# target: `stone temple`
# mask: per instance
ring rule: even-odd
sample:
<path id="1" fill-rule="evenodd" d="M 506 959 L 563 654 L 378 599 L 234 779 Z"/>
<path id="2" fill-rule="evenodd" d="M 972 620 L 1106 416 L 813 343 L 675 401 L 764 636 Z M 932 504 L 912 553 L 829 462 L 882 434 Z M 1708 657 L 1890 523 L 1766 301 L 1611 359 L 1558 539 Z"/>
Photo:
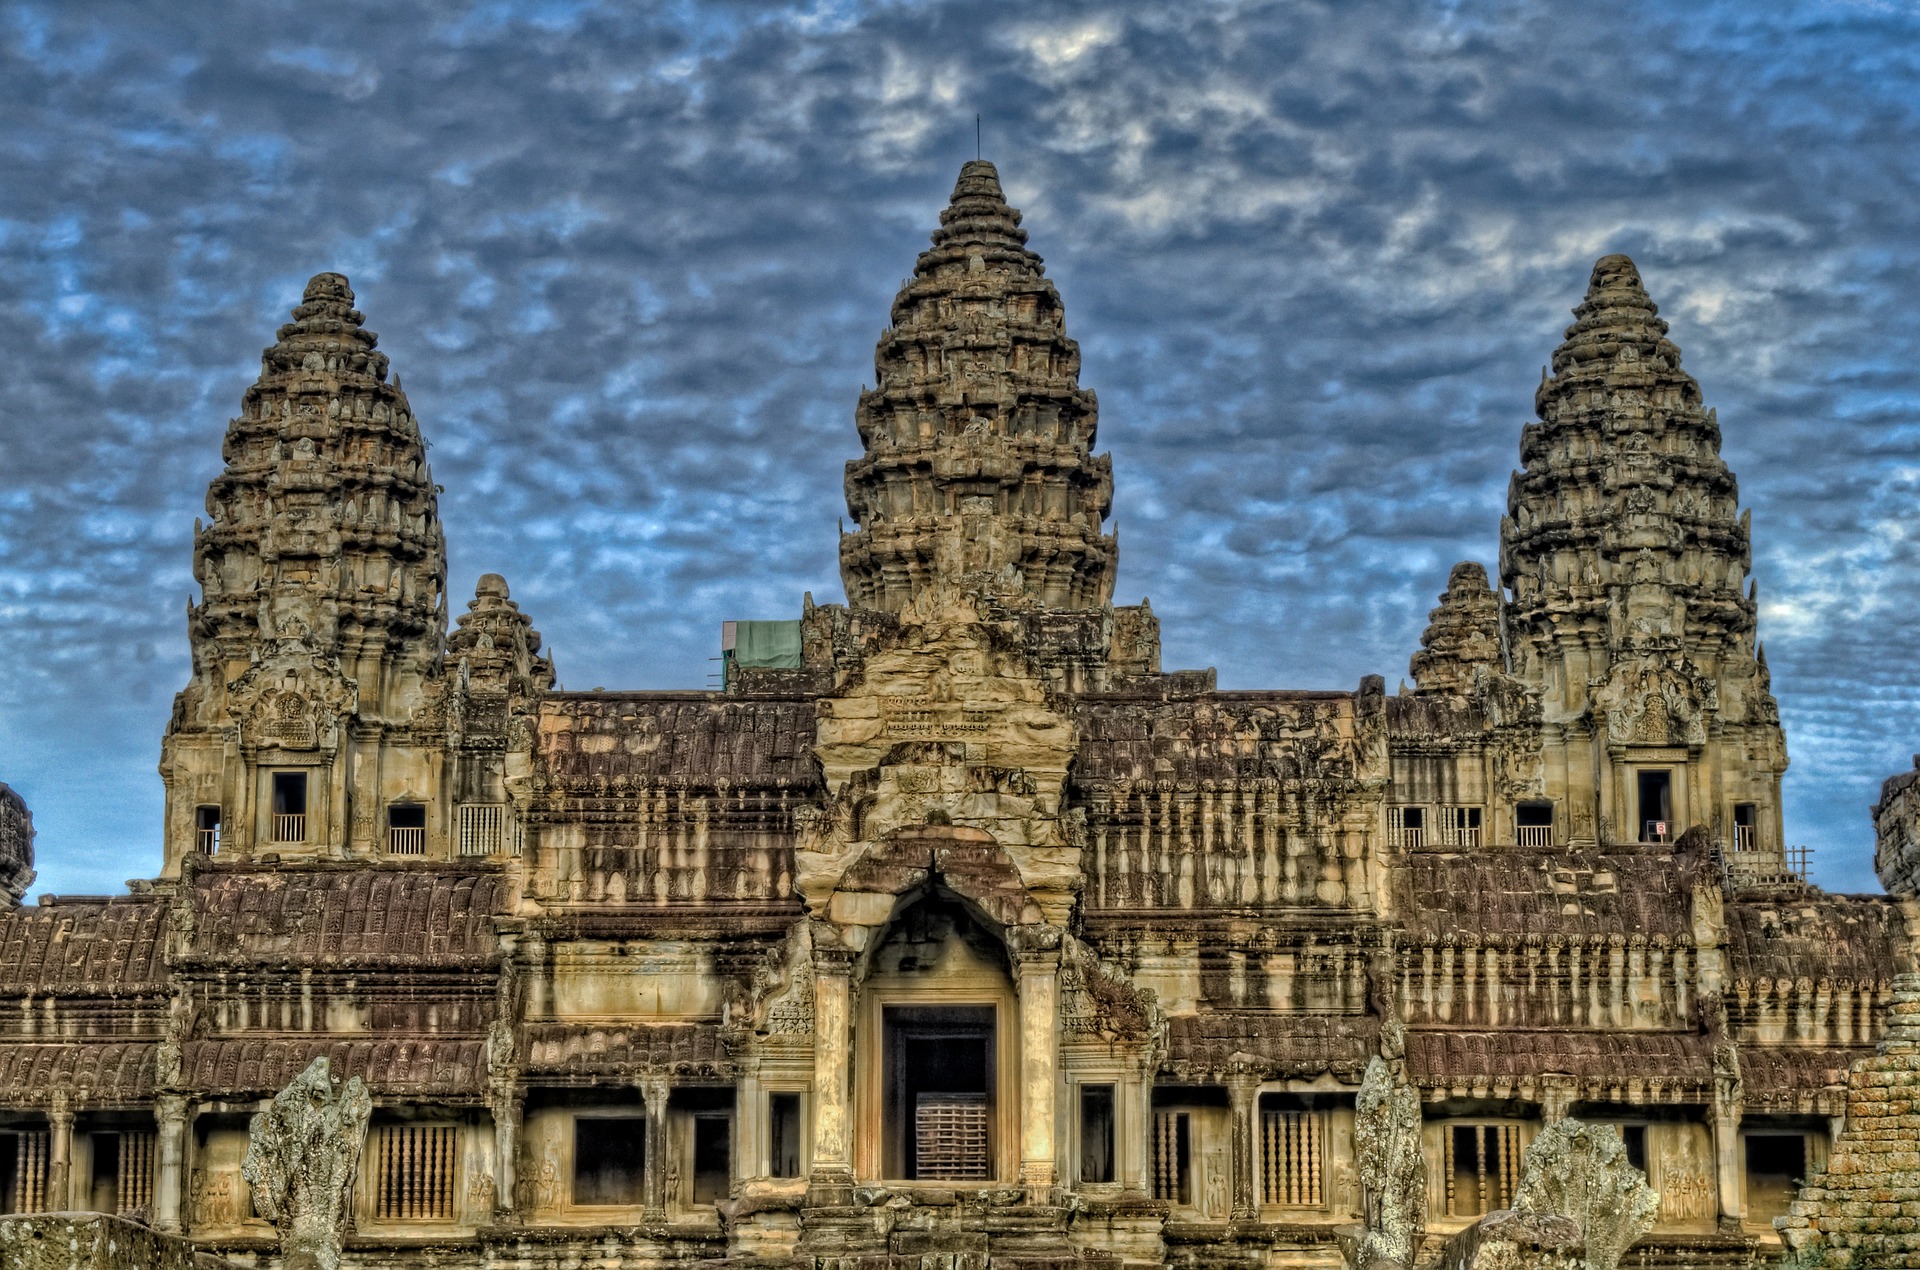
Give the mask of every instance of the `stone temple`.
<path id="1" fill-rule="evenodd" d="M 164 868 L 123 897 L 22 897 L 34 843 L 25 803 L 0 792 L 0 1209 L 119 1212 L 241 1265 L 281 1264 L 247 1179 L 248 1120 L 321 1056 L 372 1100 L 347 1206 L 343 1265 L 615 1269 L 723 1261 L 838 1270 L 1338 1266 L 1380 1170 L 1356 1154 L 1356 1096 L 1370 1060 L 1384 1059 L 1414 1092 L 1427 1247 L 1512 1203 L 1526 1145 L 1565 1118 L 1612 1125 L 1659 1198 L 1635 1266 L 1749 1266 L 1780 1254 L 1774 1226 L 1844 1126 L 1851 1068 L 1881 1048 L 1920 924 L 1920 781 L 1896 777 L 1876 815 L 1884 895 L 1832 896 L 1807 883 L 1782 828 L 1785 743 L 1757 632 L 1747 521 L 1710 410 L 1628 258 L 1601 258 L 1522 428 L 1496 567 L 1454 566 L 1399 693 L 1370 675 L 1349 691 L 1220 691 L 1211 671 L 1163 670 L 1152 608 L 1113 603 L 1112 475 L 1055 288 L 987 162 L 969 162 L 890 314 L 844 482 L 854 528 L 839 539 L 846 601 L 731 628 L 721 691 L 568 691 L 504 580 L 488 574 L 450 628 L 443 531 L 419 423 L 340 274 L 315 276 L 243 397 L 193 541 L 192 669 L 162 739 Z"/>

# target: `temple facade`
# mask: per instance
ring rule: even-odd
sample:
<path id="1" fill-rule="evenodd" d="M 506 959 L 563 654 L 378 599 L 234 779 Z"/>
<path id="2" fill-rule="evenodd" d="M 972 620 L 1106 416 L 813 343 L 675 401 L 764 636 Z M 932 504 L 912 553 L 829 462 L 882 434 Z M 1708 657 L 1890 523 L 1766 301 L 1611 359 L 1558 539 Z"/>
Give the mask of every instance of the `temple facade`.
<path id="1" fill-rule="evenodd" d="M 504 579 L 487 574 L 450 628 L 444 538 L 420 425 L 340 274 L 315 276 L 243 398 L 193 541 L 192 672 L 162 739 L 164 866 L 122 897 L 23 897 L 35 842 L 25 803 L 0 788 L 0 1209 L 118 1211 L 246 1265 L 276 1262 L 242 1170 L 250 1116 L 321 1054 L 373 1094 L 345 1246 L 349 1267 L 649 1267 L 724 1259 L 823 1270 L 1335 1266 L 1370 1197 L 1354 1144 L 1356 1089 L 1378 1055 L 1418 1088 L 1430 1246 L 1511 1201 L 1523 1150 L 1542 1126 L 1570 1116 L 1614 1124 L 1660 1198 L 1657 1225 L 1630 1255 L 1639 1266 L 1743 1266 L 1778 1255 L 1777 1218 L 1843 1126 L 1850 1068 L 1884 1040 L 1894 977 L 1919 970 L 1920 780 L 1896 777 L 1876 813 L 1883 895 L 1833 896 L 1809 884 L 1781 822 L 1786 746 L 1757 635 L 1747 521 L 1706 403 L 1628 258 L 1600 259 L 1522 430 L 1496 566 L 1455 565 L 1399 692 L 1370 675 L 1349 691 L 1220 691 L 1211 671 L 1163 670 L 1152 607 L 1113 604 L 1112 475 L 1057 292 L 988 163 L 968 162 L 876 349 L 876 385 L 859 397 L 840 558 L 846 598 L 740 634 L 721 691 L 568 691 Z"/>

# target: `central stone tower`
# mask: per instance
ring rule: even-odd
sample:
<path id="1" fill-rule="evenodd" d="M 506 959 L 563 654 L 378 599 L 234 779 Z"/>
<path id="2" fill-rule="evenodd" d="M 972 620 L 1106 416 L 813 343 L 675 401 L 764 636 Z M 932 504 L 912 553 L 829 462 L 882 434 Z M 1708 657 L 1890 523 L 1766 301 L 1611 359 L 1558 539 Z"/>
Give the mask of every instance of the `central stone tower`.
<path id="1" fill-rule="evenodd" d="M 1027 243 L 1019 212 L 1007 204 L 992 163 L 965 163 L 938 230 L 893 304 L 892 323 L 876 349 L 877 386 L 861 395 L 856 420 L 866 453 L 846 467 L 846 496 L 858 530 L 841 538 L 841 569 L 851 605 L 897 613 L 932 582 L 962 583 L 1007 603 L 1055 609 L 1096 609 L 1110 602 L 1118 543 L 1101 529 L 1111 506 L 1111 468 L 1108 456 L 1091 454 L 1098 419 L 1095 395 L 1079 386 L 1080 350 L 1065 332 L 1061 297 Z"/>

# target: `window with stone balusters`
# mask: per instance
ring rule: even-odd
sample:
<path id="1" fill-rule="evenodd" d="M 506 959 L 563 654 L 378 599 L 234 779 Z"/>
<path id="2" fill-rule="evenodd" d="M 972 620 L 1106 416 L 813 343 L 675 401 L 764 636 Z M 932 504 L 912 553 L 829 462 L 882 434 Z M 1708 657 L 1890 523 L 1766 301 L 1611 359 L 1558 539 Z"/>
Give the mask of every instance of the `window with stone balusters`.
<path id="1" fill-rule="evenodd" d="M 88 1206 L 92 1211 L 132 1216 L 150 1212 L 153 1199 L 153 1182 L 156 1136 L 152 1130 L 128 1130 L 94 1132 L 87 1135 L 90 1158 Z"/>
<path id="2" fill-rule="evenodd" d="M 1327 1111 L 1308 1098 L 1268 1094 L 1261 1099 L 1259 1111 L 1260 1201 L 1265 1206 L 1320 1208 L 1325 1204 L 1324 1172 Z"/>
<path id="3" fill-rule="evenodd" d="M 416 1123 L 375 1125 L 370 1135 L 371 1174 L 373 1183 L 372 1212 L 375 1221 L 401 1223 L 450 1223 L 454 1218 L 458 1136 L 457 1125 Z"/>
<path id="4" fill-rule="evenodd" d="M 1450 1123 L 1440 1126 L 1444 1185 L 1441 1197 L 1441 1213 L 1447 1217 L 1475 1217 L 1510 1207 L 1518 1180 L 1521 1159 L 1531 1134 L 1526 1123 L 1504 1121 L 1473 1123 Z"/>
<path id="5" fill-rule="evenodd" d="M 38 1213 L 49 1209 L 47 1189 L 50 1137 L 46 1129 L 0 1130 L 0 1212 L 11 1214 Z"/>

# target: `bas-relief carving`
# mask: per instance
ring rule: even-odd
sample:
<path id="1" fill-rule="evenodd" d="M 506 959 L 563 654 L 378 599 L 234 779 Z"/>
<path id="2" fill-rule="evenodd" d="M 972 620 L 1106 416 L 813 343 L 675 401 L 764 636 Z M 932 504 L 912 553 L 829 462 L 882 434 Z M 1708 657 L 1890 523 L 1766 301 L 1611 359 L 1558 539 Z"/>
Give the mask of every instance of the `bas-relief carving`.
<path id="1" fill-rule="evenodd" d="M 1595 684 L 1592 691 L 1595 713 L 1605 720 L 1607 740 L 1614 746 L 1701 746 L 1707 742 L 1708 717 L 1719 709 L 1717 687 L 1685 657 L 1663 651 L 1654 651 L 1616 662 L 1608 676 Z"/>
<path id="2" fill-rule="evenodd" d="M 903 616 L 896 640 L 868 658 L 858 679 L 838 694 L 818 701 L 816 752 L 826 781 L 828 806 L 802 819 L 796 853 L 796 890 L 818 909 L 865 847 L 893 830 L 928 823 L 949 823 L 985 831 L 1010 858 L 1049 921 L 1063 920 L 1080 884 L 1079 851 L 1061 823 L 1065 776 L 1074 751 L 1072 722 L 1050 704 L 1045 685 L 1006 635 L 982 620 L 974 600 L 956 590 L 925 591 Z"/>

